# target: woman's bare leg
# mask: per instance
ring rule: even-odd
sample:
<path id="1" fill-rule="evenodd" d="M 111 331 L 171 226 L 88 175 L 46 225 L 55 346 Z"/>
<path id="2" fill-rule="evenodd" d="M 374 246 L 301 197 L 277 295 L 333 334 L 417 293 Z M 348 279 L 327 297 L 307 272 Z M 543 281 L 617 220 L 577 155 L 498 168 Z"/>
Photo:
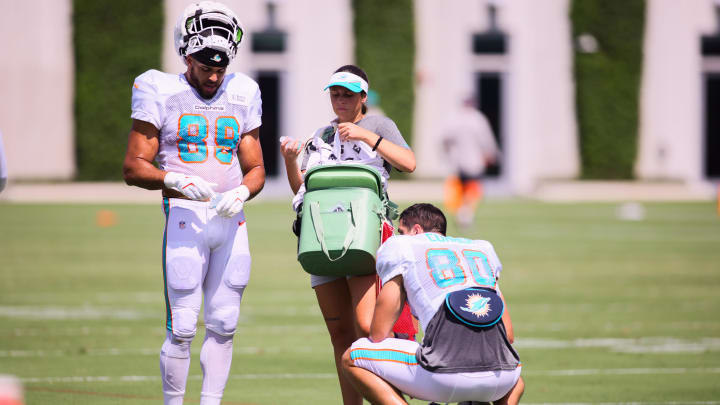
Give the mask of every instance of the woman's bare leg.
<path id="1" fill-rule="evenodd" d="M 341 359 L 342 355 L 356 339 L 354 310 L 352 306 L 350 293 L 346 279 L 342 278 L 314 287 L 320 309 L 325 321 L 333 348 L 335 363 L 344 405 L 362 405 L 362 397 L 353 387 L 341 370 Z"/>
<path id="2" fill-rule="evenodd" d="M 374 311 L 376 299 L 376 277 L 374 273 L 373 275 L 351 277 L 347 281 L 351 299 L 352 307 L 354 312 L 355 324 L 356 338 L 365 337 L 369 336 L 370 328 Z"/>

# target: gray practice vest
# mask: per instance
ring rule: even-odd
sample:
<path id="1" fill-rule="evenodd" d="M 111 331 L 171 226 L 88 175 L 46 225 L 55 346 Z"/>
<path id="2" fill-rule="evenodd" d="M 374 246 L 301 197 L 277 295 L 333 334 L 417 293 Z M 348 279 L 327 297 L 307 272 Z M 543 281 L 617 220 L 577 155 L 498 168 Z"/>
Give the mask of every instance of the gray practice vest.
<path id="1" fill-rule="evenodd" d="M 416 354 L 419 364 L 428 371 L 439 373 L 473 372 L 503 370 L 514 370 L 520 363 L 518 355 L 508 340 L 505 328 L 502 320 L 489 328 L 475 328 L 462 323 L 454 317 L 443 303 L 426 328 L 423 342 Z"/>

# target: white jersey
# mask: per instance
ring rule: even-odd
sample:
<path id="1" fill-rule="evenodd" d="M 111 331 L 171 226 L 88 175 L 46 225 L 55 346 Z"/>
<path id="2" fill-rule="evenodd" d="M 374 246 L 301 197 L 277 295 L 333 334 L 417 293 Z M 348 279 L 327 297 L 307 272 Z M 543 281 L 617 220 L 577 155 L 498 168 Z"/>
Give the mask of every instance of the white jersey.
<path id="1" fill-rule="evenodd" d="M 191 175 L 196 175 L 211 183 L 216 183 L 215 191 L 220 193 L 239 186 L 243 180 L 237 157 L 237 150 L 241 135 L 261 126 L 261 99 L 258 84 L 247 76 L 239 73 L 228 74 L 214 97 L 208 100 L 201 97 L 188 82 L 183 74 L 170 74 L 150 69 L 135 79 L 132 94 L 132 118 L 151 123 L 159 130 L 159 150 L 156 159 L 160 169 Z"/>
<path id="2" fill-rule="evenodd" d="M 310 140 L 305 143 L 300 170 L 304 172 L 313 167 L 321 165 L 349 163 L 367 165 L 379 170 L 383 191 L 387 191 L 387 182 L 390 176 L 392 165 L 370 146 L 362 141 L 349 141 L 341 142 L 337 130 L 338 122 L 336 118 L 330 126 L 322 127 L 315 132 Z M 406 149 L 410 149 L 396 125 L 392 120 L 384 116 L 365 116 L 355 124 L 378 135 L 389 141 Z M 306 189 L 304 182 L 293 199 L 293 208 L 297 211 L 300 204 L 303 200 Z"/>
<path id="3" fill-rule="evenodd" d="M 457 171 L 469 176 L 478 176 L 484 173 L 489 159 L 497 159 L 499 152 L 497 143 L 493 135 L 492 129 L 486 117 L 477 109 L 470 107 L 464 107 L 450 116 L 450 123 L 444 135 L 445 140 L 450 141 L 449 150 L 449 161 L 453 163 Z"/>
<path id="4" fill-rule="evenodd" d="M 443 303 L 448 293 L 474 286 L 495 287 L 503 266 L 489 241 L 449 237 L 434 233 L 423 233 L 416 235 L 397 235 L 390 238 L 379 247 L 376 264 L 377 272 L 383 284 L 399 275 L 403 275 L 403 282 L 409 304 L 424 331 L 432 318 Z"/>

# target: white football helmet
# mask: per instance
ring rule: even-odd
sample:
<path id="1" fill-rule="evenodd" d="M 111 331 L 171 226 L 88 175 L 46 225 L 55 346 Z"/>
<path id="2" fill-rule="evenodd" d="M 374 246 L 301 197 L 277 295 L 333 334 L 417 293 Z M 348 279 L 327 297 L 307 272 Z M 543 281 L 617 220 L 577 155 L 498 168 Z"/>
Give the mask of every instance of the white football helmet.
<path id="1" fill-rule="evenodd" d="M 239 20 L 235 13 L 223 4 L 211 1 L 203 1 L 188 5 L 176 22 L 174 33 L 175 50 L 184 62 L 186 56 L 207 48 L 222 52 L 226 55 L 229 63 L 235 56 L 243 35 L 243 31 Z"/>

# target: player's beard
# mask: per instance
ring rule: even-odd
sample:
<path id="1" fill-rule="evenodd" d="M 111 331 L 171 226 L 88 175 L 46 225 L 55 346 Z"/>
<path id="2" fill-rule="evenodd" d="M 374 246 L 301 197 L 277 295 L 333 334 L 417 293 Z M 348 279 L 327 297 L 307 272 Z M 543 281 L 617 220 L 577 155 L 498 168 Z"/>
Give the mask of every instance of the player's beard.
<path id="1" fill-rule="evenodd" d="M 214 97 L 218 90 L 222 81 L 218 81 L 214 86 L 213 90 L 208 90 L 205 86 L 213 83 L 209 81 L 202 83 L 197 75 L 196 76 L 191 68 L 188 73 L 188 79 L 189 83 L 193 86 L 202 97 L 206 99 L 210 99 Z"/>

